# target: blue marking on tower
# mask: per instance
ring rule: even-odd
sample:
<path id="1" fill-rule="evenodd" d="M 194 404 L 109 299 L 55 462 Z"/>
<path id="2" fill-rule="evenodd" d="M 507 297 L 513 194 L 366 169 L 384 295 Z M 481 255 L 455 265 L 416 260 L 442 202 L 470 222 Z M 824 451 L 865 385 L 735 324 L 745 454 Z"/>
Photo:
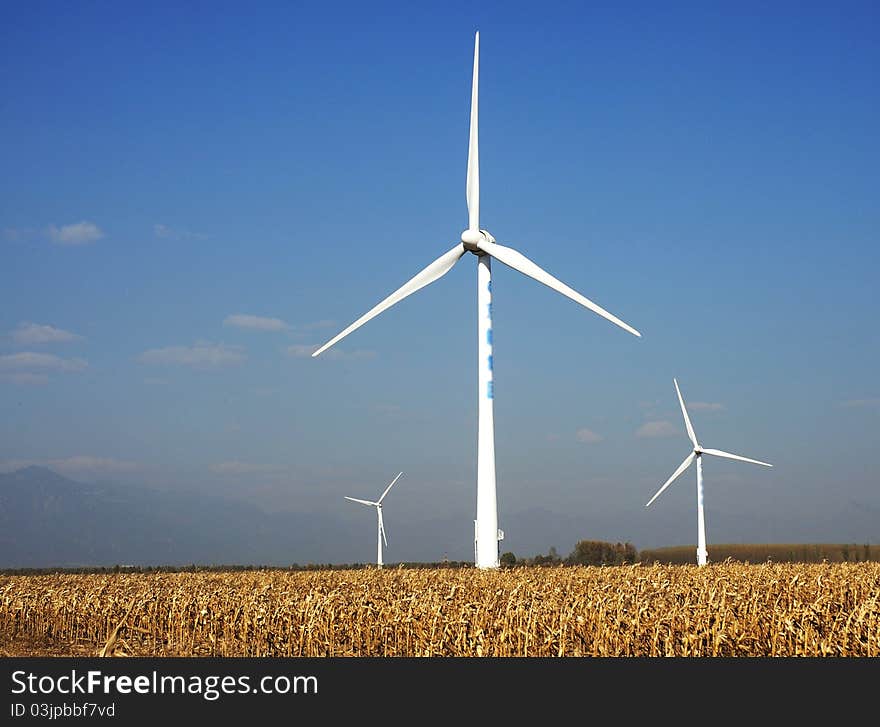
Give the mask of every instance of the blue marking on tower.
<path id="1" fill-rule="evenodd" d="M 492 346 L 492 330 L 491 328 L 487 330 L 487 341 L 488 345 Z"/>
<path id="2" fill-rule="evenodd" d="M 487 398 L 491 399 L 495 398 L 493 396 L 493 383 L 494 382 L 490 381 L 487 384 Z"/>
<path id="3" fill-rule="evenodd" d="M 488 359 L 488 366 L 490 371 L 493 371 L 493 356 L 489 354 Z"/>

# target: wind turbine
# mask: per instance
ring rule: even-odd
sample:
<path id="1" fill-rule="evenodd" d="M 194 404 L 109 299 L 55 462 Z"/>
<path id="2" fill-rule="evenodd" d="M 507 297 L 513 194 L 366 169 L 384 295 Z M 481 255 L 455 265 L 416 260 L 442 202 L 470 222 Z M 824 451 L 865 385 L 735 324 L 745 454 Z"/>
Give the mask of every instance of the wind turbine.
<path id="1" fill-rule="evenodd" d="M 707 557 L 703 494 L 702 467 L 702 455 L 707 454 L 719 457 L 747 462 L 772 468 L 772 464 L 748 458 L 720 450 L 704 448 L 699 444 L 690 420 L 676 378 L 674 382 L 683 415 L 688 435 L 693 445 L 693 450 L 685 459 L 677 469 L 645 506 L 650 506 L 659 495 L 689 467 L 696 458 L 697 506 L 698 534 L 697 557 L 697 564 L 701 566 L 706 565 Z"/>
<path id="2" fill-rule="evenodd" d="M 495 568 L 499 566 L 498 541 L 503 538 L 503 532 L 498 529 L 494 439 L 493 401 L 492 308 L 491 263 L 493 258 L 564 295 L 636 336 L 642 335 L 633 328 L 548 273 L 515 249 L 498 244 L 489 232 L 479 227 L 478 85 L 479 63 L 479 31 L 475 36 L 466 191 L 468 214 L 468 228 L 462 232 L 458 243 L 373 308 L 315 351 L 311 356 L 317 356 L 388 308 L 448 273 L 459 259 L 469 252 L 476 255 L 478 272 L 477 280 L 478 402 L 477 509 L 475 524 L 475 563 L 479 568 Z"/>
<path id="3" fill-rule="evenodd" d="M 386 538 L 382 512 L 382 502 L 387 494 L 403 473 L 401 471 L 388 486 L 377 501 L 371 501 L 345 496 L 345 499 L 362 504 L 362 505 L 375 507 L 377 511 L 377 519 L 378 523 L 377 530 L 377 568 L 383 568 L 383 553 L 382 546 L 383 540 L 387 548 L 387 538 Z"/>

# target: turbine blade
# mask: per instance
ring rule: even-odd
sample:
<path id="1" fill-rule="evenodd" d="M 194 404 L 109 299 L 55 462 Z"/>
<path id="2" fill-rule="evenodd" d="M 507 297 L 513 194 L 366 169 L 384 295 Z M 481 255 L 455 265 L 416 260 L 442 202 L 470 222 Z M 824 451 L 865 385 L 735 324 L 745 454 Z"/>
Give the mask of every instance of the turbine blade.
<path id="1" fill-rule="evenodd" d="M 375 506 L 377 503 L 370 501 L 345 496 L 345 499 L 362 504 L 368 506 Z"/>
<path id="2" fill-rule="evenodd" d="M 693 428 L 686 409 L 685 404 L 676 379 L 674 377 L 674 382 L 681 408 L 685 422 L 688 435 L 695 448 L 700 446 L 699 445 Z"/>
<path id="3" fill-rule="evenodd" d="M 646 507 L 650 506 L 655 499 L 674 481 L 686 470 L 694 459 L 696 455 L 693 451 L 685 459 L 672 475 L 651 499 L 646 505 Z"/>
<path id="4" fill-rule="evenodd" d="M 475 36 L 471 108 L 469 145 L 466 190 L 466 197 L 469 215 L 469 231 L 479 231 L 479 161 L 478 138 L 478 87 L 479 65 L 479 31 Z"/>
<path id="5" fill-rule="evenodd" d="M 445 275 L 465 253 L 465 247 L 460 243 L 433 262 L 393 293 L 333 338 L 310 355 L 315 357 L 364 324 L 388 308 L 415 292 Z"/>
<path id="6" fill-rule="evenodd" d="M 747 462 L 768 467 L 772 467 L 772 464 L 748 458 L 738 455 L 715 449 L 702 449 L 703 453 L 725 458 Z"/>
<path id="7" fill-rule="evenodd" d="M 381 507 L 376 511 L 378 511 L 378 515 L 379 529 L 381 533 L 385 546 L 387 547 L 387 540 L 384 525 L 383 517 Z"/>
<path id="8" fill-rule="evenodd" d="M 380 503 L 382 502 L 384 498 L 393 486 L 403 473 L 401 471 L 388 486 L 385 490 L 380 497 L 377 502 Z"/>
<path id="9" fill-rule="evenodd" d="M 639 332 L 604 309 L 583 296 L 545 271 L 533 262 L 514 249 L 485 241 L 478 243 L 480 249 L 503 263 L 527 276 L 532 278 L 580 304 L 636 336 L 641 337 Z"/>

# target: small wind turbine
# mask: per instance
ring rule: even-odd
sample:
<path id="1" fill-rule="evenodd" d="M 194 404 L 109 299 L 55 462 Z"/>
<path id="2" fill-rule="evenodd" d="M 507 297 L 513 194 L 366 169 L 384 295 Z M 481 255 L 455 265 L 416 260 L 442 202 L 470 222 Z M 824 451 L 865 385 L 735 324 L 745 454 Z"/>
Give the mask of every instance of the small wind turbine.
<path id="1" fill-rule="evenodd" d="M 314 352 L 312 356 L 317 356 L 385 310 L 448 273 L 460 258 L 470 251 L 478 260 L 477 293 L 478 414 L 477 497 L 475 527 L 475 562 L 478 568 L 497 568 L 499 564 L 498 541 L 504 537 L 498 526 L 494 438 L 492 304 L 491 259 L 495 259 L 571 299 L 636 336 L 642 335 L 636 330 L 548 273 L 515 249 L 498 244 L 489 232 L 479 227 L 478 83 L 479 59 L 479 35 L 477 31 L 475 39 L 472 86 L 469 147 L 466 184 L 466 198 L 469 216 L 468 228 L 461 233 L 459 242 L 394 292 Z"/>
<path id="2" fill-rule="evenodd" d="M 657 497 L 688 468 L 695 458 L 697 463 L 697 508 L 698 530 L 697 563 L 700 566 L 706 565 L 707 557 L 703 494 L 702 471 L 702 455 L 707 454 L 724 458 L 742 461 L 769 467 L 774 465 L 716 449 L 704 448 L 699 444 L 690 420 L 676 379 L 673 379 L 683 415 L 688 435 L 693 445 L 693 450 L 685 459 L 677 469 L 645 506 L 650 506 Z"/>
<path id="3" fill-rule="evenodd" d="M 403 473 L 401 471 L 388 486 L 377 501 L 369 501 L 345 496 L 345 499 L 367 506 L 372 506 L 376 508 L 378 524 L 377 531 L 377 568 L 383 568 L 383 552 L 382 545 L 384 541 L 387 548 L 387 538 L 386 538 L 382 512 L 382 502 L 387 494 Z"/>

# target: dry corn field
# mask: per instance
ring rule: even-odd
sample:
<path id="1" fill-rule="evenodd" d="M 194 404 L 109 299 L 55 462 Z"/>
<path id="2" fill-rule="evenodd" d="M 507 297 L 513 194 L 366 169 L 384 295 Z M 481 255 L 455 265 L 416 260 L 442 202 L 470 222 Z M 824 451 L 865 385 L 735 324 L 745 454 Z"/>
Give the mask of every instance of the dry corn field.
<path id="1" fill-rule="evenodd" d="M 0 655 L 39 655 L 242 656 L 880 656 L 880 563 L 788 564 L 740 564 L 728 562 L 705 567 L 656 565 L 648 566 L 529 568 L 493 571 L 466 569 L 415 569 L 84 575 L 0 576 Z"/>

